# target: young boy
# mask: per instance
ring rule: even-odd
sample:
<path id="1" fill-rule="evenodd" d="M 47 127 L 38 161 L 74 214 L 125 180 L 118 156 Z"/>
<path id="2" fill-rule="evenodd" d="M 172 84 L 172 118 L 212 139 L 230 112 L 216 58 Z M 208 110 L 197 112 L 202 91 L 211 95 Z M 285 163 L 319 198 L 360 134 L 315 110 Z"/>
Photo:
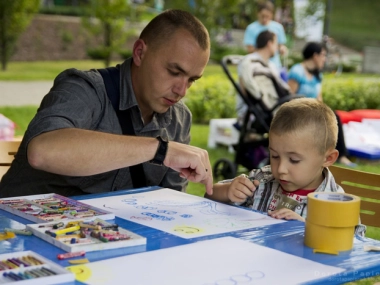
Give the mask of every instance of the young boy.
<path id="1" fill-rule="evenodd" d="M 312 192 L 344 192 L 342 188 L 336 184 L 334 179 L 327 167 L 335 162 L 339 153 L 335 148 L 337 141 L 338 126 L 335 114 L 328 106 L 317 100 L 310 98 L 299 98 L 290 101 L 282 105 L 276 113 L 270 126 L 269 137 L 270 165 L 250 171 L 249 176 L 243 174 L 233 179 L 222 181 L 214 185 L 213 195 L 206 195 L 208 198 L 222 202 L 230 202 L 268 213 L 272 218 L 304 221 L 307 214 L 307 195 Z"/>

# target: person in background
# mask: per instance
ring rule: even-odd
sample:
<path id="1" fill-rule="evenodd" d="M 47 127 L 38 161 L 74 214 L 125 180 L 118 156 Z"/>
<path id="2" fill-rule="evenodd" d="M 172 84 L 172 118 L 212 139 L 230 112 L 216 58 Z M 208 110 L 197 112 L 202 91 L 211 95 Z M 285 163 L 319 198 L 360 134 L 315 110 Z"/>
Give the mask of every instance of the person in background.
<path id="1" fill-rule="evenodd" d="M 248 25 L 245 31 L 243 41 L 248 53 L 253 53 L 257 49 L 256 42 L 258 35 L 263 31 L 268 30 L 272 32 L 276 35 L 279 47 L 278 52 L 275 53 L 271 60 L 276 66 L 280 71 L 282 66 L 281 61 L 279 54 L 284 55 L 288 52 L 286 45 L 286 37 L 285 33 L 284 28 L 281 24 L 272 20 L 274 15 L 274 4 L 270 1 L 266 1 L 264 2 L 259 2 L 257 10 L 258 12 L 256 21 Z"/>
<path id="2" fill-rule="evenodd" d="M 212 193 L 212 171 L 207 151 L 190 145 L 191 112 L 181 100 L 194 82 L 201 78 L 210 56 L 210 41 L 208 31 L 200 21 L 188 12 L 177 10 L 167 10 L 154 18 L 143 30 L 134 44 L 132 57 L 116 67 L 120 73 L 120 95 L 118 111 L 129 112 L 129 119 L 119 121 L 116 111 L 107 95 L 106 87 L 101 74 L 97 70 L 81 71 L 74 69 L 67 70 L 58 75 L 51 90 L 44 98 L 35 116 L 29 125 L 16 156 L 9 170 L 3 177 L 0 184 L 0 197 L 8 197 L 49 193 L 55 193 L 67 196 L 114 191 L 134 188 L 131 166 L 142 165 L 142 170 L 145 174 L 146 186 L 158 185 L 185 192 L 188 180 L 205 184 L 207 193 Z M 136 135 L 123 135 L 120 122 L 126 122 Z"/>
<path id="3" fill-rule="evenodd" d="M 253 96 L 258 99 L 260 98 L 269 109 L 273 107 L 278 101 L 281 94 L 277 94 L 277 90 L 273 89 L 274 93 L 270 93 L 271 96 L 265 96 L 269 95 L 267 91 L 261 89 L 263 86 L 257 83 L 262 81 L 257 81 L 257 77 L 252 75 L 255 74 L 259 74 L 257 76 L 264 74 L 268 76 L 269 83 L 271 81 L 270 77 L 276 81 L 279 88 L 285 92 L 290 92 L 288 85 L 282 79 L 279 72 L 274 63 L 270 60 L 277 51 L 278 49 L 277 38 L 274 32 L 267 30 L 263 30 L 257 37 L 255 51 L 243 57 L 238 66 L 238 71 L 239 83 L 243 92 L 248 91 Z M 238 121 L 235 127 L 240 128 L 243 124 L 244 118 L 247 111 L 247 105 L 240 96 L 237 96 L 236 103 L 236 108 L 238 116 Z M 267 87 L 271 85 L 263 84 Z"/>
<path id="4" fill-rule="evenodd" d="M 253 169 L 248 176 L 243 174 L 235 178 L 218 182 L 214 186 L 214 190 L 212 195 L 205 194 L 206 198 L 226 203 L 232 203 L 263 212 L 267 212 L 272 218 L 304 221 L 307 216 L 307 194 L 314 192 L 345 192 L 336 182 L 328 168 L 338 159 L 338 152 L 335 147 L 337 141 L 338 129 L 336 117 L 333 111 L 323 102 L 309 98 L 297 98 L 281 105 L 274 117 L 270 126 L 269 137 L 270 164 L 259 169 Z M 359 225 L 356 230 L 357 234 L 364 235 L 366 229 L 365 225 Z"/>
<path id="5" fill-rule="evenodd" d="M 324 66 L 326 58 L 326 50 L 321 43 L 313 42 L 309 42 L 305 46 L 302 52 L 303 58 L 303 62 L 293 65 L 289 71 L 288 76 L 288 84 L 292 92 L 292 93 L 307 97 L 314 98 L 320 101 L 323 101 L 322 92 L 322 78 L 323 76 L 321 72 Z M 336 114 L 339 129 L 337 145 L 336 147 L 339 152 L 339 157 L 337 162 L 350 167 L 356 167 L 356 164 L 350 161 L 347 156 L 347 151 L 345 143 L 343 129 L 341 121 L 338 115 Z"/>

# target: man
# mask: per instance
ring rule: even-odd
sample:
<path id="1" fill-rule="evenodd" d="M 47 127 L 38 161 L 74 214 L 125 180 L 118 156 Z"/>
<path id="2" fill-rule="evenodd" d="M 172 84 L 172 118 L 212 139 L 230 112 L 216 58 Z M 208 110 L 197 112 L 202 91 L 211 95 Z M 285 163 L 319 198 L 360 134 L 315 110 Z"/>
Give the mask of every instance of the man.
<path id="1" fill-rule="evenodd" d="M 249 25 L 247 27 L 244 34 L 244 43 L 247 49 L 248 53 L 253 53 L 258 48 L 256 44 L 258 35 L 263 31 L 268 30 L 272 32 L 276 35 L 279 46 L 279 51 L 281 55 L 285 55 L 287 53 L 286 42 L 286 37 L 285 32 L 283 27 L 279 22 L 273 21 L 274 9 L 274 4 L 270 1 L 266 1 L 258 3 L 257 14 L 257 20 Z M 280 57 L 277 50 L 270 60 L 276 65 L 279 70 L 282 68 Z"/>
<path id="2" fill-rule="evenodd" d="M 255 52 L 247 55 L 240 61 L 238 68 L 239 82 L 243 92 L 246 91 L 255 98 L 262 101 L 267 110 L 270 110 L 277 104 L 279 97 L 285 96 L 290 94 L 289 87 L 281 78 L 279 72 L 274 63 L 269 60 L 276 52 L 278 47 L 276 34 L 267 30 L 260 33 L 257 38 Z M 244 101 L 238 96 L 237 108 L 240 108 L 239 122 L 241 122 L 244 118 L 246 110 L 242 106 L 246 106 Z"/>
<path id="3" fill-rule="evenodd" d="M 210 42 L 208 32 L 202 23 L 188 12 L 177 10 L 167 10 L 156 17 L 145 27 L 133 48 L 133 56 L 117 67 L 120 72 L 120 97 L 118 110 L 128 110 L 130 119 L 126 120 L 137 136 L 122 135 L 122 129 L 115 111 L 108 97 L 103 79 L 97 70 L 81 71 L 70 69 L 63 72 L 55 79 L 53 87 L 44 98 L 36 115 L 29 125 L 13 164 L 0 183 L 0 197 L 6 197 L 54 192 L 66 196 L 134 188 L 133 177 L 130 172 L 133 166 L 142 164 L 143 169 L 136 174 L 144 173 L 147 186 L 158 185 L 184 191 L 188 180 L 205 184 L 207 193 L 212 193 L 212 173 L 208 153 L 204 150 L 188 145 L 190 138 L 191 114 L 187 107 L 180 101 L 186 94 L 188 88 L 201 77 L 210 55 Z"/>

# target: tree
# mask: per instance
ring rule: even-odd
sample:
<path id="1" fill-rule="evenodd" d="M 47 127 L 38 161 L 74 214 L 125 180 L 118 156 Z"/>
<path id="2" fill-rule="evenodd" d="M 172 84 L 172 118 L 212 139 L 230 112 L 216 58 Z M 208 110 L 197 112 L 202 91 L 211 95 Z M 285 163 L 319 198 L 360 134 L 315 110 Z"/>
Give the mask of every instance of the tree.
<path id="1" fill-rule="evenodd" d="M 40 0 L 0 0 L 0 52 L 2 69 L 4 72 L 7 68 L 7 64 L 10 58 L 14 51 L 15 43 L 16 45 L 17 40 L 21 34 L 29 24 L 32 18 L 39 8 Z"/>
<path id="2" fill-rule="evenodd" d="M 113 53 L 119 51 L 120 47 L 126 40 L 128 36 L 128 33 L 125 28 L 126 19 L 130 12 L 130 7 L 127 0 L 92 0 L 91 3 L 89 15 L 82 18 L 82 22 L 85 28 L 87 28 L 92 34 L 96 35 L 101 34 L 103 37 L 103 44 L 99 47 L 87 51 L 90 53 L 97 54 L 99 58 L 103 58 L 106 68 L 110 65 L 111 58 Z"/>

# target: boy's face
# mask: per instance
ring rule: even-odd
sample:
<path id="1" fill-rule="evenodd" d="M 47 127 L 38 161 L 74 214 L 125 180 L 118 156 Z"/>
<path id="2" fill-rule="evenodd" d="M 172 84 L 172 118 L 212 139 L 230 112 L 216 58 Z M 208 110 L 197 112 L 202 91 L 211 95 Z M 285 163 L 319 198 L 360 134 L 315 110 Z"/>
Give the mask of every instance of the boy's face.
<path id="1" fill-rule="evenodd" d="M 324 179 L 322 173 L 323 167 L 328 166 L 328 155 L 322 155 L 318 150 L 311 130 L 306 129 L 296 132 L 279 135 L 272 133 L 269 136 L 270 162 L 274 178 L 279 181 L 283 189 L 289 192 L 292 192 L 299 189 L 312 190 L 318 188 Z"/>

